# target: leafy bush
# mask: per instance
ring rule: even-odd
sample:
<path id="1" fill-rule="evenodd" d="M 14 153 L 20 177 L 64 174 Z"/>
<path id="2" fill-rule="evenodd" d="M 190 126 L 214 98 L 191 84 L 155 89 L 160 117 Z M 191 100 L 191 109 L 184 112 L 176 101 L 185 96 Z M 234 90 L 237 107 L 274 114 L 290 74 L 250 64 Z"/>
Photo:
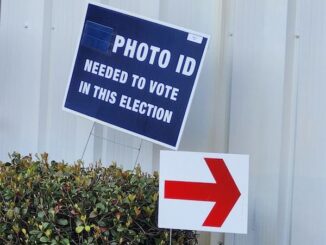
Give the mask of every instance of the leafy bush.
<path id="1" fill-rule="evenodd" d="M 61 162 L 48 162 L 48 154 L 43 154 L 34 161 L 31 156 L 22 157 L 17 153 L 11 154 L 11 162 L 0 163 L 0 244 L 139 244 L 168 244 L 169 238 L 169 230 L 157 228 L 158 192 L 158 174 L 150 175 L 141 172 L 139 167 L 132 171 L 124 171 L 115 165 L 110 166 L 106 168 L 99 166 L 84 169 L 81 162 L 71 165 Z M 197 244 L 196 234 L 191 231 L 173 231 L 173 244 Z"/>

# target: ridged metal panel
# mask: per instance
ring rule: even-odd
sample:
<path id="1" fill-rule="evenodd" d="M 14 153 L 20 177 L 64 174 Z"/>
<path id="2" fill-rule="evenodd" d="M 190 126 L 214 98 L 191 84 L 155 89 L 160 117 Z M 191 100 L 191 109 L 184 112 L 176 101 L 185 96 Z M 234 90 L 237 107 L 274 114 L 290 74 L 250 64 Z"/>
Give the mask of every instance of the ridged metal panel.
<path id="1" fill-rule="evenodd" d="M 297 35 L 299 39 L 297 76 L 298 92 L 297 127 L 296 138 L 294 175 L 291 229 L 291 245 L 300 244 L 311 244 L 313 245 L 326 244 L 326 175 L 326 153 L 325 149 L 326 141 L 326 109 L 325 111 L 326 99 L 325 95 L 326 87 L 326 50 L 325 46 L 326 38 L 326 2 L 323 0 L 310 1 L 300 0 L 300 6 L 298 16 L 299 26 Z"/>
<path id="2" fill-rule="evenodd" d="M 231 100 L 230 116 L 229 153 L 242 153 L 250 155 L 249 199 L 248 235 L 227 235 L 227 245 L 272 245 L 277 244 L 278 212 L 278 198 L 281 136 L 282 132 L 282 115 L 286 34 L 287 12 L 287 0 L 257 0 L 241 1 L 236 0 L 234 11 L 234 28 Z"/>

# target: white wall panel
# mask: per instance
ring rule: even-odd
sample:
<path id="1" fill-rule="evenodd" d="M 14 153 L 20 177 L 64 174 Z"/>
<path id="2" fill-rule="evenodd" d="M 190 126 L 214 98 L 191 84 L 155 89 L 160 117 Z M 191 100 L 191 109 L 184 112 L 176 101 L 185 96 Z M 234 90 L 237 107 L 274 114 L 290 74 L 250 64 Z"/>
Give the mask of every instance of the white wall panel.
<path id="1" fill-rule="evenodd" d="M 283 80 L 284 73 L 285 53 L 287 1 L 283 0 L 270 1 L 252 0 L 248 1 L 236 1 L 235 12 L 233 50 L 233 59 L 231 98 L 230 125 L 229 152 L 250 154 L 249 199 L 249 209 L 248 234 L 228 238 L 228 244 L 245 244 L 250 245 L 257 244 L 272 245 L 276 244 L 277 232 L 278 179 L 280 160 L 280 151 L 282 124 Z"/>
<path id="2" fill-rule="evenodd" d="M 37 152 L 37 143 L 40 89 L 41 67 L 42 38 L 43 26 L 43 1 L 39 0 L 24 1 L 24 0 L 17 1 L 3 0 L 1 9 L 0 38 L 0 89 L 1 93 L 0 100 L 0 155 L 3 160 L 8 158 L 7 153 L 16 150 L 25 154 L 31 152 Z"/>
<path id="3" fill-rule="evenodd" d="M 298 16 L 299 5 L 296 0 L 289 0 L 288 2 L 286 51 L 285 56 L 284 90 L 283 95 L 283 121 L 282 132 L 281 155 L 279 178 L 279 189 L 278 214 L 277 218 L 278 222 L 277 237 L 277 244 L 284 245 L 290 244 L 291 236 L 291 222 L 292 208 L 293 186 L 294 173 L 295 159 L 296 131 L 298 86 L 297 82 L 298 70 L 298 52 L 299 41 L 297 32 L 298 26 Z"/>
<path id="4" fill-rule="evenodd" d="M 298 33 L 300 35 L 298 53 L 298 73 L 297 77 L 298 81 L 297 128 L 295 154 L 294 182 L 293 187 L 292 217 L 291 234 L 291 245 L 300 244 L 311 244 L 313 245 L 326 244 L 326 175 L 326 153 L 325 149 L 326 141 L 326 113 L 325 109 L 326 101 L 325 93 L 326 89 L 326 85 L 325 81 L 326 75 L 326 49 L 324 44 L 326 41 L 326 4 L 324 0 L 310 1 L 300 0 L 299 26 Z"/>
<path id="5" fill-rule="evenodd" d="M 49 49 L 43 51 L 48 53 L 49 61 L 44 63 L 44 69 L 49 66 L 48 78 L 41 82 L 47 83 L 46 91 L 47 96 L 43 98 L 42 104 L 44 105 L 44 120 L 46 120 L 46 127 L 41 129 L 39 134 L 45 137 L 41 138 L 40 151 L 47 151 L 53 159 L 64 159 L 69 162 L 73 162 L 81 157 L 84 145 L 88 136 L 88 132 L 92 126 L 92 122 L 75 116 L 62 111 L 62 107 L 63 99 L 67 83 L 69 79 L 69 75 L 77 42 L 84 11 L 85 7 L 85 1 L 69 1 L 57 0 L 52 2 L 52 11 L 45 17 L 50 19 L 50 32 Z M 92 161 L 92 141 L 88 149 L 85 160 L 87 162 Z"/>
<path id="6" fill-rule="evenodd" d="M 125 1 L 117 0 L 101 0 L 100 2 L 109 6 L 115 7 L 118 8 L 145 16 L 150 18 L 157 19 L 159 18 L 159 5 L 160 1 L 158 0 L 140 0 L 136 1 L 132 0 L 123 0 Z"/>

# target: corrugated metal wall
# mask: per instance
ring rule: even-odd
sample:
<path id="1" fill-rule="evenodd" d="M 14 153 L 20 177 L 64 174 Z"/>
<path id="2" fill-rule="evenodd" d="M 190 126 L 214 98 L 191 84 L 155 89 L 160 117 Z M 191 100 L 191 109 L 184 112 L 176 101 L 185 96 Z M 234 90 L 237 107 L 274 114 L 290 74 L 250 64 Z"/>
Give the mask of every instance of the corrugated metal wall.
<path id="1" fill-rule="evenodd" d="M 282 117 L 285 55 L 287 12 L 287 0 L 250 0 L 248 1 L 236 1 L 234 12 L 235 19 L 234 23 L 232 85 L 232 92 L 230 114 L 229 152 L 240 153 L 249 153 L 250 157 L 249 196 L 249 205 L 248 236 L 228 236 L 228 244 L 236 245 L 243 244 L 257 244 L 272 245 L 277 244 L 278 210 L 280 158 L 280 152 L 282 140 Z"/>
<path id="2" fill-rule="evenodd" d="M 210 34 L 211 42 L 181 143 L 181 150 L 247 153 L 251 154 L 249 206 L 249 223 L 247 235 L 226 234 L 225 245 L 269 245 L 326 244 L 326 214 L 324 209 L 326 202 L 326 171 L 324 146 L 326 142 L 326 113 L 323 107 L 326 103 L 325 88 L 326 49 L 323 44 L 326 38 L 325 24 L 326 4 L 325 0 L 209 0 L 205 1 L 187 0 L 104 0 L 100 2 L 113 6 Z M 63 159 L 71 162 L 81 157 L 93 122 L 69 114 L 61 110 L 64 91 L 68 78 L 80 24 L 86 0 L 27 0 L 2 0 L 0 18 L 0 159 L 7 159 L 7 153 L 16 150 L 23 153 L 49 151 L 51 157 L 58 160 Z M 132 167 L 138 152 L 120 144 L 138 148 L 141 140 L 95 124 L 94 133 L 97 137 L 91 137 L 84 157 L 87 163 L 101 158 L 105 163 L 114 160 L 128 168 Z M 144 141 L 139 160 L 145 170 L 151 171 L 158 168 L 158 152 L 161 148 Z M 222 236 L 216 235 L 211 237 L 202 236 L 201 244 L 217 244 Z"/>
<path id="3" fill-rule="evenodd" d="M 311 1 L 301 0 L 253 0 L 243 1 L 235 0 L 233 31 L 234 30 L 230 119 L 229 152 L 250 153 L 249 227 L 247 235 L 226 235 L 226 245 L 250 245 L 255 244 L 272 245 L 276 244 L 289 245 L 313 244 L 317 245 L 326 244 L 326 214 L 324 209 L 326 202 L 326 191 L 324 187 L 326 183 L 325 151 L 326 135 L 325 125 L 326 113 L 323 107 L 326 103 L 323 93 L 325 88 L 325 74 L 326 50 L 323 44 L 326 37 L 325 26 L 326 2 L 322 0 Z"/>

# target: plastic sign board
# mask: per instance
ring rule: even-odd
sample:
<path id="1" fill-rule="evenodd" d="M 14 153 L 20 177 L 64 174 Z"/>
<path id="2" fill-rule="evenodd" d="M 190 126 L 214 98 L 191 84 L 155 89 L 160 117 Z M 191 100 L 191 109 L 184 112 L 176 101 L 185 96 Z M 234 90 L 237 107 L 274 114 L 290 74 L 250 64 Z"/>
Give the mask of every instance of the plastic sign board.
<path id="1" fill-rule="evenodd" d="M 95 121 L 174 149 L 178 147 L 196 85 L 208 44 L 208 36 L 178 27 L 97 4 L 88 4 L 85 19 L 83 24 L 70 78 L 67 88 L 63 108 L 66 110 L 88 118 Z"/>
<path id="2" fill-rule="evenodd" d="M 206 153 L 184 152 L 161 151 L 160 158 L 160 176 L 159 199 L 159 228 L 185 229 L 203 231 L 236 233 L 247 234 L 248 195 L 249 156 L 245 155 Z"/>

